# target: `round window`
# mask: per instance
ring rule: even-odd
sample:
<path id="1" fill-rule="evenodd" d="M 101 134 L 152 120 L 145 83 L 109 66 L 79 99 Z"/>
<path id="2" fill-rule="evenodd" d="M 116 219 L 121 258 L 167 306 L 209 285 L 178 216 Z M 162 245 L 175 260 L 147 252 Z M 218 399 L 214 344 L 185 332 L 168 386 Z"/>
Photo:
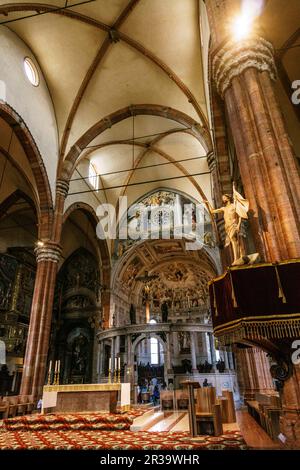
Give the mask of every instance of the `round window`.
<path id="1" fill-rule="evenodd" d="M 33 86 L 37 87 L 39 84 L 39 76 L 37 68 L 33 62 L 30 58 L 26 57 L 24 60 L 24 65 L 25 73 L 27 78 Z"/>

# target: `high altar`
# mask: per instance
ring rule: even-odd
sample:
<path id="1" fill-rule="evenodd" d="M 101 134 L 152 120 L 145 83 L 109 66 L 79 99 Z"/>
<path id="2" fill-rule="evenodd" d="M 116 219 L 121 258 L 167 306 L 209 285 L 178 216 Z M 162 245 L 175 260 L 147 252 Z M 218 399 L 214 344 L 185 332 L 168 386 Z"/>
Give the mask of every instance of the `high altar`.
<path id="1" fill-rule="evenodd" d="M 42 400 L 43 404 L 42 413 L 56 412 L 106 412 L 115 413 L 118 400 L 120 401 L 121 411 L 127 411 L 130 407 L 130 383 L 107 383 L 105 384 L 87 384 L 65 385 L 46 385 L 43 389 L 43 396 Z"/>

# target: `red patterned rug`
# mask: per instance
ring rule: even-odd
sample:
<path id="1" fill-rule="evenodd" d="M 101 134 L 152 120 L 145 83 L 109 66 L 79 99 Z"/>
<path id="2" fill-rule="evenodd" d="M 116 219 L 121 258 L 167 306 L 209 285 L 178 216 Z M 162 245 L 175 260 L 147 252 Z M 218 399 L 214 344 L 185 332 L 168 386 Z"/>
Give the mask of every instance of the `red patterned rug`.
<path id="1" fill-rule="evenodd" d="M 2 430 L 0 433 L 0 450 L 43 450 L 47 449 L 60 450 L 74 450 L 78 449 L 89 450 L 111 449 L 114 450 L 157 450 L 161 449 L 172 450 L 190 450 L 194 449 L 203 450 L 246 450 L 247 448 L 242 436 L 239 432 L 227 432 L 223 435 L 218 437 L 202 436 L 196 440 L 190 437 L 188 433 L 184 432 L 162 432 L 158 433 L 146 432 L 116 431 L 94 431 L 71 430 L 62 432 L 57 430 L 45 431 L 6 431 Z"/>
<path id="2" fill-rule="evenodd" d="M 58 431 L 79 430 L 128 430 L 133 422 L 133 419 L 142 414 L 140 411 L 134 411 L 124 414 L 94 413 L 84 413 L 50 414 L 46 415 L 38 414 L 22 416 L 6 419 L 0 422 L 0 430 L 9 431 L 39 431 L 54 430 Z"/>

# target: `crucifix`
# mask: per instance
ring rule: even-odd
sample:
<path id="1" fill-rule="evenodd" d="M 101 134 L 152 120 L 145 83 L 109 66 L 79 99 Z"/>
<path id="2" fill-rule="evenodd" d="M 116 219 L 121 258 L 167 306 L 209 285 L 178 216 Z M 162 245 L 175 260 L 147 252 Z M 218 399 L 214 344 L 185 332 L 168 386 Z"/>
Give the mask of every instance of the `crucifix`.
<path id="1" fill-rule="evenodd" d="M 154 280 L 152 279 L 157 279 L 159 276 L 155 274 L 153 275 L 148 275 L 148 271 L 145 271 L 144 275 L 136 277 L 135 280 L 143 282 L 144 284 L 143 292 L 145 301 L 146 311 L 146 323 L 150 323 L 150 288 L 149 281 Z"/>

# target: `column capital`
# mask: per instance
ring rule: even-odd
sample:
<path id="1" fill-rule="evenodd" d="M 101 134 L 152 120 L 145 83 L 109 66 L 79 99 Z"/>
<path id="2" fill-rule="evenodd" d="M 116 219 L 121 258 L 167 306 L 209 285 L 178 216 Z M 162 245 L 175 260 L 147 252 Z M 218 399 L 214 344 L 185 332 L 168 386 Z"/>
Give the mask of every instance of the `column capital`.
<path id="1" fill-rule="evenodd" d="M 62 250 L 60 245 L 50 241 L 41 242 L 44 243 L 40 245 L 35 248 L 35 250 L 36 258 L 38 263 L 42 261 L 49 261 L 57 263 L 59 262 Z"/>
<path id="2" fill-rule="evenodd" d="M 212 58 L 212 77 L 219 93 L 223 98 L 227 89 L 230 87 L 232 79 L 242 74 L 247 68 L 254 68 L 260 71 L 267 71 L 272 80 L 276 80 L 276 67 L 274 57 L 274 49 L 272 44 L 265 39 L 259 36 L 254 36 L 237 43 L 230 40 L 220 49 L 215 52 Z"/>
<path id="3" fill-rule="evenodd" d="M 66 198 L 69 190 L 69 181 L 61 179 L 58 179 L 56 183 L 56 190 L 57 194 L 61 195 L 65 198 Z"/>

